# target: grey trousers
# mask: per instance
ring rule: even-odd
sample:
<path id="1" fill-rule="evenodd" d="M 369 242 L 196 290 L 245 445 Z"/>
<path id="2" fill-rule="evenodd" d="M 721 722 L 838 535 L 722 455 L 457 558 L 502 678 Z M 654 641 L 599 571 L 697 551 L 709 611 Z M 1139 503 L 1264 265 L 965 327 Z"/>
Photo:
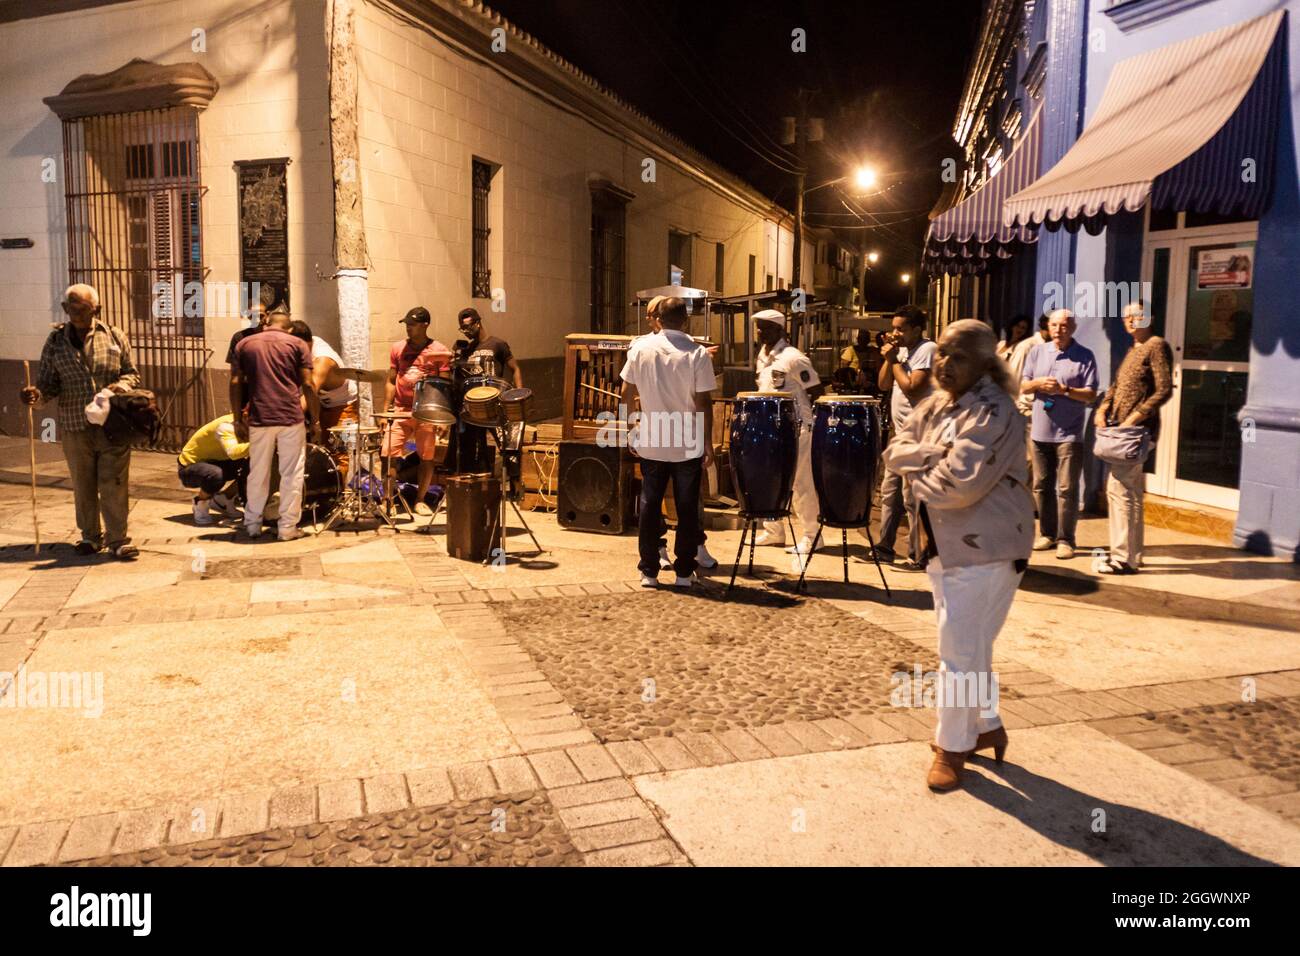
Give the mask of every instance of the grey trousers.
<path id="1" fill-rule="evenodd" d="M 1079 507 L 1079 485 L 1082 463 L 1082 442 L 1050 442 L 1032 441 L 1033 467 L 1033 490 L 1038 510 L 1041 536 L 1074 545 Z"/>
<path id="2" fill-rule="evenodd" d="M 919 560 L 920 528 L 917 504 L 911 493 L 909 485 L 901 476 L 882 466 L 881 496 L 880 511 L 880 537 L 876 544 L 884 550 L 893 551 L 898 529 L 904 509 L 908 516 L 909 527 L 908 546 L 908 557 L 914 561 Z"/>
<path id="3" fill-rule="evenodd" d="M 1135 568 L 1140 568 L 1144 543 L 1144 504 L 1145 484 L 1144 461 L 1109 464 L 1109 476 L 1107 481 L 1108 519 L 1111 558 Z"/>
<path id="4" fill-rule="evenodd" d="M 76 520 L 82 539 L 100 545 L 116 546 L 128 542 L 127 529 L 129 505 L 128 493 L 130 454 L 130 444 L 110 444 L 101 427 L 89 427 L 75 432 L 62 431 L 62 446 L 73 482 Z"/>

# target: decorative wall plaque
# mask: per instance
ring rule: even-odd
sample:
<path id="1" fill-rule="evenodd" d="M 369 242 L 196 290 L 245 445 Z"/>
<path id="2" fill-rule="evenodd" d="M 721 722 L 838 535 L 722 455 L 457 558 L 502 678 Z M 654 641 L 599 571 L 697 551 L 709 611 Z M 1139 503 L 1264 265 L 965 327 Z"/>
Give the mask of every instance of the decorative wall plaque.
<path id="1" fill-rule="evenodd" d="M 240 239 L 240 282 L 260 284 L 260 299 L 270 308 L 280 305 L 289 308 L 287 173 L 288 158 L 237 162 Z"/>

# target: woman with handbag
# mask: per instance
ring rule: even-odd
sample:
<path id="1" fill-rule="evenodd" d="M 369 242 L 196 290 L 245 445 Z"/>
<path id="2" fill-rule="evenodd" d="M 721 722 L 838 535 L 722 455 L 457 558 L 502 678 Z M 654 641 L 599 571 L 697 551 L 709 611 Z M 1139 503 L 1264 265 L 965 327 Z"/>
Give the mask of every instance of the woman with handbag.
<path id="1" fill-rule="evenodd" d="M 884 452 L 886 465 L 910 484 L 923 532 L 922 561 L 932 586 L 938 627 L 940 667 L 934 761 L 927 778 L 929 788 L 942 791 L 959 787 L 965 761 L 976 751 L 991 749 L 1000 763 L 1009 742 L 999 714 L 996 680 L 992 670 L 992 646 L 1005 621 L 1031 552 L 1034 532 L 1033 499 L 1029 488 L 1023 419 L 1014 405 L 1018 383 L 996 353 L 996 340 L 991 328 L 976 319 L 950 323 L 939 341 L 933 372 L 939 389 L 918 404 Z"/>
<path id="2" fill-rule="evenodd" d="M 1154 333 L 1141 301 L 1125 305 L 1123 312 L 1124 325 L 1135 341 L 1120 365 L 1112 385 L 1100 403 L 1095 414 L 1096 436 L 1095 455 L 1110 466 L 1107 486 L 1110 556 L 1093 569 L 1107 575 L 1137 574 L 1141 566 L 1144 532 L 1145 461 L 1159 436 L 1159 409 L 1172 395 L 1172 352 L 1166 341 Z"/>

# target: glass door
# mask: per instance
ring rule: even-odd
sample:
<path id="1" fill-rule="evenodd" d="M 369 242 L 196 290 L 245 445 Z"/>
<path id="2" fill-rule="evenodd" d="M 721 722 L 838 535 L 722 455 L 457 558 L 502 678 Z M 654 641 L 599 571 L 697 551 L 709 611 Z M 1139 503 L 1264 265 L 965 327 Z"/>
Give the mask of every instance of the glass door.
<path id="1" fill-rule="evenodd" d="M 1163 334 L 1174 352 L 1174 397 L 1163 407 L 1160 444 L 1148 464 L 1148 490 L 1172 498 L 1232 510 L 1237 510 L 1242 438 L 1236 416 L 1246 399 L 1253 304 L 1255 229 L 1238 227 L 1230 231 L 1221 229 L 1180 230 L 1182 238 L 1150 237 L 1146 254 L 1144 278 L 1151 282 L 1152 314 L 1156 334 Z"/>

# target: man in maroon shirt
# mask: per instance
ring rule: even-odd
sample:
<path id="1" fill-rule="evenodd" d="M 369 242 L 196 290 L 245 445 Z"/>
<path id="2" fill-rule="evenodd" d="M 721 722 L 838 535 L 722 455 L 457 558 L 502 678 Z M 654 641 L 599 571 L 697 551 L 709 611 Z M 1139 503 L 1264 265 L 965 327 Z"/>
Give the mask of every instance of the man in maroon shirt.
<path id="1" fill-rule="evenodd" d="M 250 465 L 244 528 L 250 537 L 258 537 L 262 530 L 262 518 L 269 492 L 271 460 L 278 453 L 280 466 L 279 541 L 292 540 L 303 535 L 297 526 L 301 515 L 307 432 L 304 420 L 304 405 L 315 423 L 320 421 L 319 399 L 313 383 L 310 347 L 290 333 L 291 319 L 287 312 L 278 310 L 272 313 L 263 332 L 243 338 L 235 347 L 236 367 L 232 367 L 231 399 L 236 421 L 249 427 Z M 313 439 L 319 441 L 319 424 L 313 424 Z"/>

